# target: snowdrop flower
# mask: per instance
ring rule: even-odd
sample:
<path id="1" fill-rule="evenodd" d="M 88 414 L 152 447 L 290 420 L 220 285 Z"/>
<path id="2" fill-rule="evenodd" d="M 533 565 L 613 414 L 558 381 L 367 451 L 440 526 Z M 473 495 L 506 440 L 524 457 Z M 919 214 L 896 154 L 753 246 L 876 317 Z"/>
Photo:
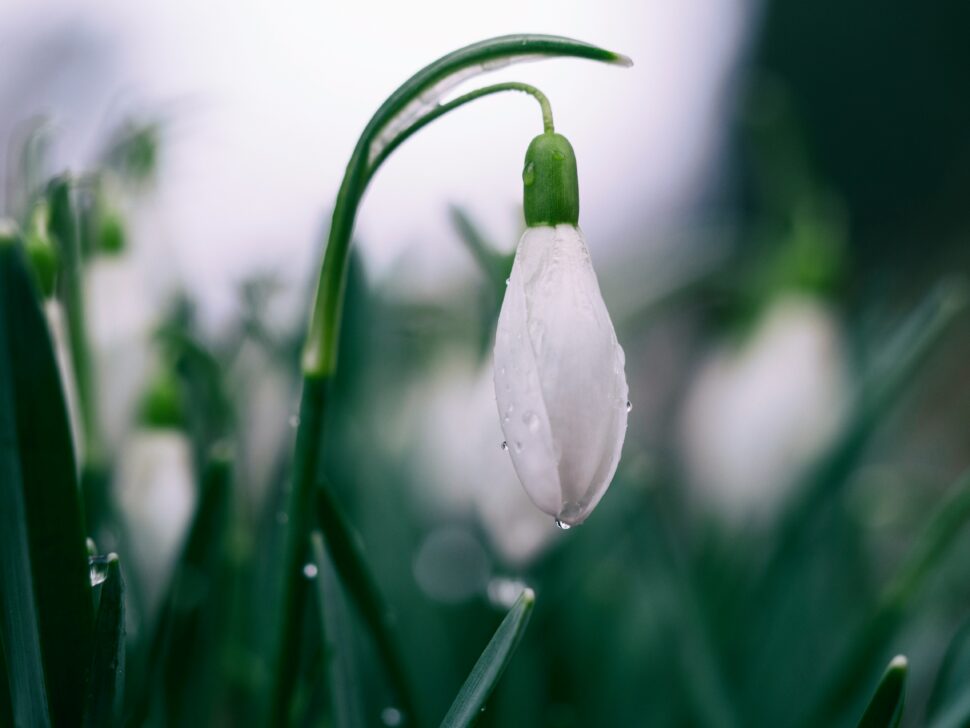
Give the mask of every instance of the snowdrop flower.
<path id="1" fill-rule="evenodd" d="M 852 388 L 844 340 L 835 314 L 822 301 L 799 294 L 786 294 L 773 303 L 746 342 L 741 347 L 721 347 L 703 364 L 687 396 L 680 429 L 680 444 L 689 480 L 726 519 L 738 524 L 772 515 L 786 496 L 799 475 L 832 441 L 843 425 Z"/>
<path id="2" fill-rule="evenodd" d="M 627 426 L 629 404 L 623 354 L 601 294 L 583 234 L 578 227 L 578 187 L 575 157 L 570 143 L 561 135 L 547 132 L 534 139 L 527 152 L 523 174 L 525 216 L 528 227 L 520 241 L 499 318 L 494 353 L 494 381 L 500 421 L 514 468 L 528 495 L 539 509 L 553 516 L 561 529 L 582 523 L 604 495 L 616 471 Z"/>

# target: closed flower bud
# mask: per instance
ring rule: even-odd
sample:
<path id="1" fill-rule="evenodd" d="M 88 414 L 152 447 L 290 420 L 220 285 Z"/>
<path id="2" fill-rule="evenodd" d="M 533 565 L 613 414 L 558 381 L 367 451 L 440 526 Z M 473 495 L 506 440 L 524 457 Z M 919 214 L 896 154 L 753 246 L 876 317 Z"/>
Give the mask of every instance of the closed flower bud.
<path id="1" fill-rule="evenodd" d="M 520 481 L 533 502 L 565 528 L 582 523 L 604 495 L 616 471 L 626 430 L 629 406 L 623 354 L 599 288 L 582 232 L 576 225 L 578 210 L 573 152 L 563 137 L 556 135 L 564 144 L 533 143 L 526 158 L 526 218 L 530 224 L 519 243 L 497 326 L 494 362 L 496 397 L 507 448 Z M 541 208 L 530 204 L 538 198 L 530 188 L 541 180 L 549 180 L 566 188 L 540 191 Z M 563 165 L 560 169 L 544 169 L 543 164 Z M 542 154 L 536 159 L 532 153 L 538 145 Z"/>

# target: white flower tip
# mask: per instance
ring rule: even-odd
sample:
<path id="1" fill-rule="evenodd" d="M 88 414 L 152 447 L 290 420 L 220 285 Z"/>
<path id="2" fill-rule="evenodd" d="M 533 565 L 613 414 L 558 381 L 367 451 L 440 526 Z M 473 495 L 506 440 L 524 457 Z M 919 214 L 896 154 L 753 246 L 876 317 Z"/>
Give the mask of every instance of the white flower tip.
<path id="1" fill-rule="evenodd" d="M 519 244 L 497 327 L 495 350 L 495 385 L 500 421 L 515 470 L 527 493 L 539 509 L 554 517 L 561 529 L 582 523 L 604 495 L 616 470 L 626 430 L 628 413 L 628 391 L 624 370 L 624 358 L 599 289 L 582 233 L 576 227 L 565 224 L 528 228 Z"/>

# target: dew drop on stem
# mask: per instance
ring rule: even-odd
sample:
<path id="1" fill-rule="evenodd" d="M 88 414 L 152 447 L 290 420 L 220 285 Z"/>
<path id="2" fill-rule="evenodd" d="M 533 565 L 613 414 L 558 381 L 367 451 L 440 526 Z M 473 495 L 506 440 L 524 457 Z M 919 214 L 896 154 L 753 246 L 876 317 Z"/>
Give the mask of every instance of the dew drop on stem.
<path id="1" fill-rule="evenodd" d="M 107 579 L 108 573 L 108 556 L 98 556 L 89 559 L 89 572 L 90 582 L 92 587 L 100 585 Z"/>

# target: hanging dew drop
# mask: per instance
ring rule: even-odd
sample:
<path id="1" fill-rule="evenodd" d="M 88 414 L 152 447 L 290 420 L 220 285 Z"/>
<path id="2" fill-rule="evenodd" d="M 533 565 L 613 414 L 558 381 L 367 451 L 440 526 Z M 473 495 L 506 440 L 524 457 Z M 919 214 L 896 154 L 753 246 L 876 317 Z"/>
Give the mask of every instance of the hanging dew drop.
<path id="1" fill-rule="evenodd" d="M 100 585 L 106 581 L 108 574 L 108 563 L 109 557 L 104 556 L 94 557 L 89 559 L 89 574 L 90 582 L 92 587 Z"/>
<path id="2" fill-rule="evenodd" d="M 318 573 L 318 569 L 316 565 L 312 563 L 306 563 L 303 568 L 303 575 L 308 579 L 315 579 Z"/>
<path id="3" fill-rule="evenodd" d="M 507 287 L 510 283 L 510 278 L 506 278 L 505 280 L 505 284 Z"/>
<path id="4" fill-rule="evenodd" d="M 530 161 L 523 170 L 522 177 L 524 186 L 528 187 L 532 186 L 535 182 L 536 175 L 535 170 L 535 163 Z"/>
<path id="5" fill-rule="evenodd" d="M 381 719 L 384 724 L 385 725 L 393 728 L 402 724 L 403 720 L 403 715 L 401 711 L 393 706 L 390 706 L 383 709 L 381 713 Z"/>
<path id="6" fill-rule="evenodd" d="M 555 524 L 558 528 L 565 531 L 570 529 L 571 525 L 559 519 L 555 519 Z"/>
<path id="7" fill-rule="evenodd" d="M 633 406 L 631 401 L 627 400 L 625 404 L 627 412 L 631 412 Z"/>

